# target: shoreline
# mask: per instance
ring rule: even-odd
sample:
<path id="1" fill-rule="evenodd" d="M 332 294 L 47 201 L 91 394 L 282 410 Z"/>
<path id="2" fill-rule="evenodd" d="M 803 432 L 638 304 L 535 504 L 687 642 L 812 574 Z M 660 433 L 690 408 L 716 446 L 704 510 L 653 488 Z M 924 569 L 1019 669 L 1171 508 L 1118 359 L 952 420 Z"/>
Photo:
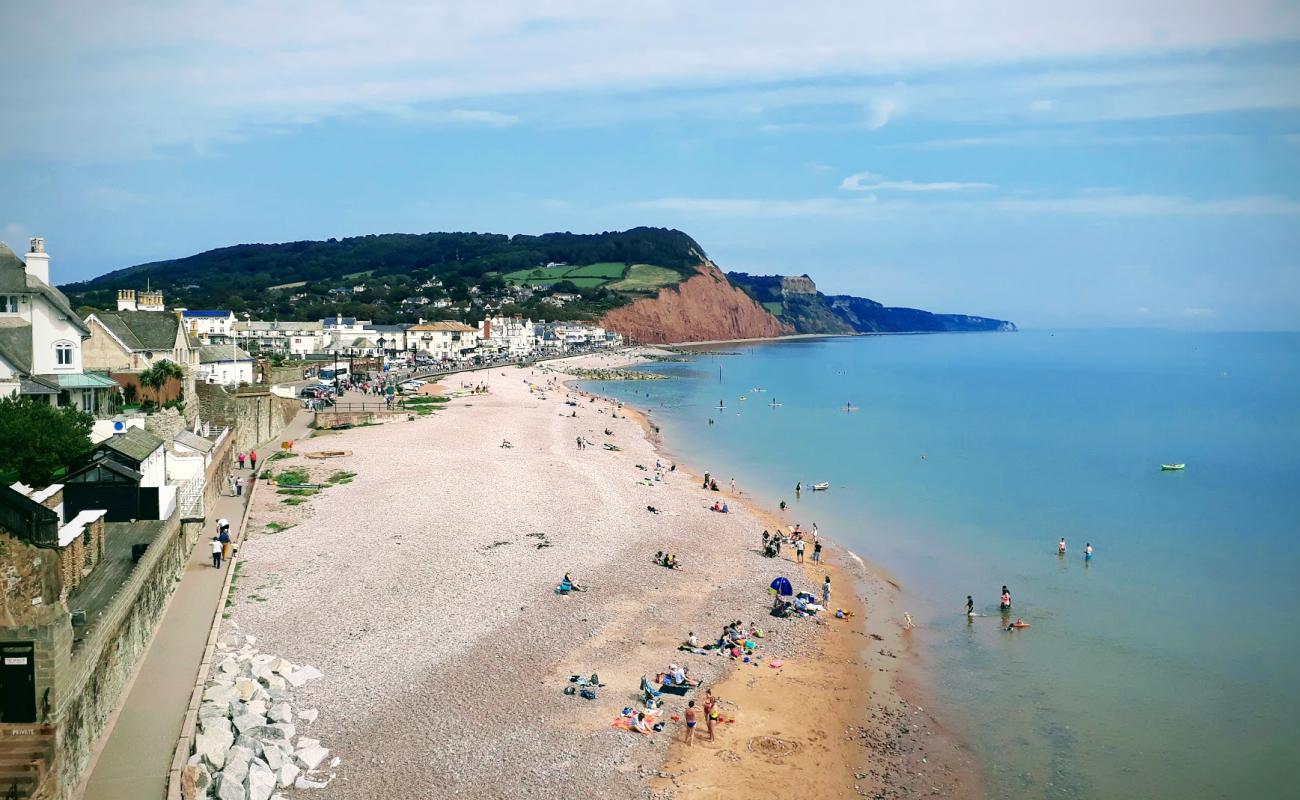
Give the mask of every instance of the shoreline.
<path id="1" fill-rule="evenodd" d="M 293 505 L 271 492 L 258 499 L 240 557 L 245 569 L 228 608 L 230 619 L 270 651 L 319 668 L 326 677 L 305 687 L 300 701 L 321 710 L 308 733 L 343 758 L 325 798 L 528 797 L 561 793 L 633 798 L 708 797 L 714 771 L 734 788 L 737 775 L 774 771 L 747 791 L 754 798 L 786 794 L 773 786 L 818 785 L 826 797 L 855 797 L 915 779 L 932 787 L 936 772 L 919 779 L 905 761 L 919 715 L 902 711 L 905 699 L 864 679 L 863 642 L 900 655 L 870 669 L 898 672 L 906 661 L 904 643 L 877 642 L 859 628 L 884 601 L 873 601 L 853 619 L 772 619 L 766 586 L 773 574 L 786 574 L 803 589 L 813 585 L 789 560 L 777 564 L 758 555 L 758 532 L 771 523 L 756 498 L 740 498 L 729 515 L 707 513 L 698 480 L 680 467 L 652 481 L 649 466 L 668 451 L 641 413 L 606 413 L 607 403 L 565 404 L 564 361 L 531 368 L 490 368 L 459 376 L 490 387 L 487 393 L 462 395 L 431 416 L 313 437 L 315 448 L 346 450 L 345 458 L 277 462 L 277 468 L 306 468 L 315 482 L 340 469 L 356 477 Z M 647 738 L 609 728 L 619 709 L 636 703 L 638 675 L 662 671 L 669 661 L 688 664 L 694 675 L 743 708 L 720 737 L 740 760 L 754 758 L 752 771 L 726 755 L 704 770 L 680 762 L 682 728 L 674 722 Z M 707 641 L 725 620 L 762 620 L 761 664 L 784 658 L 789 666 L 776 670 L 676 650 L 689 629 Z M 778 734 L 752 732 L 764 713 L 737 680 L 755 683 L 760 695 L 787 702 Z M 834 604 L 847 607 L 855 564 L 832 544 Z M 563 695 L 569 676 L 596 672 L 602 681 L 595 701 Z M 592 591 L 561 597 L 551 591 L 562 572 L 570 571 Z M 656 548 L 679 553 L 687 569 L 673 572 L 650 563 Z M 794 756 L 765 750 L 768 735 L 799 745 Z M 809 713 L 810 700 L 821 703 L 846 726 Z M 681 714 L 684 699 L 667 696 L 669 714 Z M 575 432 L 593 443 L 585 450 L 574 447 Z M 599 447 L 616 441 L 621 452 Z"/>
<path id="2" fill-rule="evenodd" d="M 833 588 L 832 606 L 850 611 L 852 622 L 821 614 L 804 622 L 820 626 L 813 640 L 805 644 L 800 655 L 821 660 L 795 668 L 781 668 L 781 689 L 757 691 L 754 673 L 738 663 L 714 688 L 719 698 L 738 696 L 763 707 L 758 719 L 786 737 L 825 741 L 824 750 L 778 756 L 752 742 L 748 752 L 710 748 L 704 740 L 689 748 L 678 739 L 672 745 L 656 785 L 682 800 L 729 797 L 738 792 L 762 798 L 775 781 L 785 781 L 821 796 L 886 798 L 938 793 L 947 798 L 982 798 L 983 775 L 969 749 L 929 711 L 934 695 L 908 631 L 902 627 L 901 585 L 885 567 L 848 549 L 832 535 L 823 535 L 823 562 L 798 564 L 784 555 L 780 557 L 787 574 L 830 573 Z M 723 489 L 718 493 L 733 506 L 747 509 L 762 521 L 764 529 L 785 530 L 793 520 L 762 496 Z M 682 461 L 658 430 L 652 409 L 597 395 L 634 417 L 656 450 L 682 470 Z M 828 776 L 824 755 L 853 778 L 852 792 L 844 793 L 834 775 Z M 614 356 L 618 368 L 634 368 L 651 360 L 625 351 Z M 574 377 L 564 386 L 585 395 L 594 394 L 574 384 L 593 379 Z M 700 484 L 703 474 L 696 464 L 686 464 L 685 471 Z M 735 342 L 828 338 L 817 334 Z M 873 677 L 883 674 L 885 686 L 876 686 Z M 920 734 L 933 737 L 922 745 Z M 611 358 L 587 355 L 575 359 Z M 809 685 L 823 690 L 809 694 Z"/>

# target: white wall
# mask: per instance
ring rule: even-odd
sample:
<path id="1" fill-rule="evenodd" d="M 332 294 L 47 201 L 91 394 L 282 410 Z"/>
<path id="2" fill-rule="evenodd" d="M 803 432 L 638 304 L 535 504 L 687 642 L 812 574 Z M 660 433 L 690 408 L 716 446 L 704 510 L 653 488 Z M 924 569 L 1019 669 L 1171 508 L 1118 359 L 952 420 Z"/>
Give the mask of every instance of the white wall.
<path id="1" fill-rule="evenodd" d="M 217 382 L 224 385 L 237 384 L 242 382 L 253 383 L 253 363 L 249 361 L 236 362 L 226 361 L 205 363 L 200 366 L 200 373 L 205 379 L 209 376 L 216 376 Z"/>
<path id="2" fill-rule="evenodd" d="M 34 374 L 74 374 L 82 372 L 81 341 L 81 331 L 40 296 L 30 296 L 32 300 L 31 305 L 30 320 L 33 327 L 32 333 L 33 343 L 32 366 Z M 54 345 L 59 342 L 65 342 L 72 345 L 73 355 L 72 364 L 64 366 L 56 366 Z"/>
<path id="3" fill-rule="evenodd" d="M 166 484 L 165 447 L 158 447 L 146 460 L 141 466 L 140 470 L 142 475 L 141 486 L 162 486 Z"/>

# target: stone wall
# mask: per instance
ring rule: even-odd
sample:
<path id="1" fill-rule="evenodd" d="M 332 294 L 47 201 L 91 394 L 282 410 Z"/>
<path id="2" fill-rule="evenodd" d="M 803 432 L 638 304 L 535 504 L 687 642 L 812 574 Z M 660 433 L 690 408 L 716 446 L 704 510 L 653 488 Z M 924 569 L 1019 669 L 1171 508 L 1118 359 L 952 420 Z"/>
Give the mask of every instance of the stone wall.
<path id="1" fill-rule="evenodd" d="M 223 387 L 204 384 L 198 387 L 203 419 L 219 425 L 233 427 L 235 436 L 234 449 L 247 450 L 277 437 L 302 408 L 299 400 L 274 396 L 266 389 L 233 393 L 227 392 Z"/>
<path id="2" fill-rule="evenodd" d="M 279 384 L 300 381 L 304 379 L 304 372 L 308 365 L 304 362 L 293 363 L 280 366 L 271 366 L 268 360 L 259 360 L 258 365 L 259 370 L 264 377 L 264 382 L 268 384 Z"/>
<path id="3" fill-rule="evenodd" d="M 188 426 L 185 416 L 173 408 L 166 408 L 150 414 L 145 417 L 144 424 L 145 429 L 170 443 L 178 432 L 186 430 Z"/>
<path id="4" fill-rule="evenodd" d="M 53 610 L 58 604 L 60 592 L 58 555 L 56 551 L 32 546 L 0 528 L 0 591 L 0 625 L 4 628 L 41 625 L 50 621 L 57 614 Z M 4 636 L 5 641 L 22 638 Z"/>
<path id="5" fill-rule="evenodd" d="M 402 410 L 385 411 L 348 412 L 326 411 L 320 411 L 315 414 L 315 428 L 322 430 L 351 427 L 400 421 L 406 421 L 414 416 L 414 412 Z"/>

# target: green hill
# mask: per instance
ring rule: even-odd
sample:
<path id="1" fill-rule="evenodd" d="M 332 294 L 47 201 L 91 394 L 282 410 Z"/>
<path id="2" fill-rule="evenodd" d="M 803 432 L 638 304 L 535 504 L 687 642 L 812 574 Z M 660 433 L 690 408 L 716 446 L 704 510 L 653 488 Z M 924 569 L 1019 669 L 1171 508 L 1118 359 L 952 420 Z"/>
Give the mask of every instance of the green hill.
<path id="1" fill-rule="evenodd" d="M 122 268 L 91 280 L 61 287 L 76 306 L 115 308 L 117 288 L 161 288 L 169 306 L 228 309 L 258 318 L 317 318 L 338 313 L 383 323 L 423 317 L 464 316 L 453 311 L 437 312 L 422 301 L 448 300 L 472 310 L 486 300 L 509 301 L 508 311 L 557 318 L 590 318 L 629 301 L 628 292 L 653 288 L 636 282 L 650 264 L 657 286 L 670 285 L 692 275 L 705 257 L 702 248 L 682 231 L 642 227 L 625 231 L 594 234 L 550 233 L 537 236 L 466 233 L 390 234 L 275 244 L 244 244 L 212 250 L 187 257 Z M 559 307 L 538 305 L 543 297 L 555 291 L 581 293 L 581 299 Z M 518 280 L 535 270 L 557 273 L 554 280 Z M 508 289 L 525 284 L 536 291 L 530 298 Z M 605 288 L 612 284 L 625 284 L 627 290 Z"/>

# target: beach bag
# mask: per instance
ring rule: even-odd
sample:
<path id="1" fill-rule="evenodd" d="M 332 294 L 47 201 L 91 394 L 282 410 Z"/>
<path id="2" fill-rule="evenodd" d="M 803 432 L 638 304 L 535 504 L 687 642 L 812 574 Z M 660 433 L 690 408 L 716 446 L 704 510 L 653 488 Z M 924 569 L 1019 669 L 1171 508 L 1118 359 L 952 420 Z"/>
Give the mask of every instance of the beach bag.
<path id="1" fill-rule="evenodd" d="M 564 688 L 563 693 L 566 695 L 572 695 L 576 694 L 576 687 L 571 685 Z"/>
<path id="2" fill-rule="evenodd" d="M 585 699 L 592 700 L 596 699 L 597 696 L 595 692 L 590 689 L 583 689 L 579 692 L 579 696 Z"/>

